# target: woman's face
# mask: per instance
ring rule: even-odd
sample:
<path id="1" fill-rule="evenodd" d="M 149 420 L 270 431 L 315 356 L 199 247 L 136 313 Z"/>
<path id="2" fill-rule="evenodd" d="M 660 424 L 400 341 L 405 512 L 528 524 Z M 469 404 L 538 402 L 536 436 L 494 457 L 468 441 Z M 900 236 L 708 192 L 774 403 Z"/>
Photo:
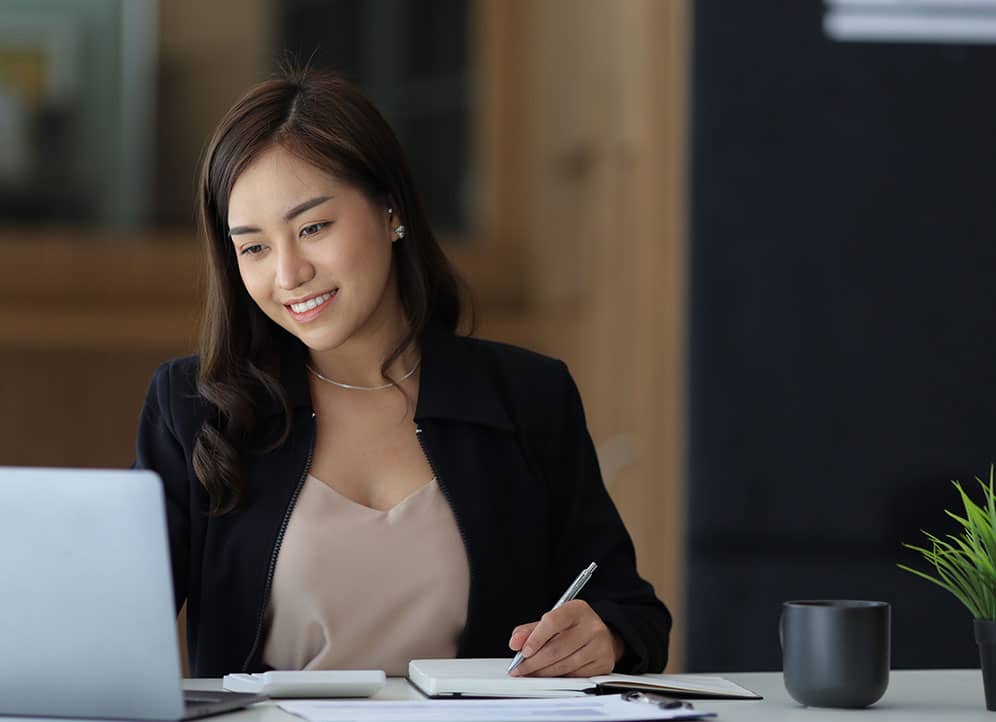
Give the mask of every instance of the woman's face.
<path id="1" fill-rule="evenodd" d="M 265 314 L 316 352 L 338 348 L 350 339 L 381 334 L 397 335 L 403 319 L 392 263 L 393 228 L 401 222 L 396 213 L 390 217 L 386 206 L 375 203 L 364 194 L 276 145 L 257 157 L 235 181 L 229 200 L 228 223 L 240 273 L 248 293 Z"/>

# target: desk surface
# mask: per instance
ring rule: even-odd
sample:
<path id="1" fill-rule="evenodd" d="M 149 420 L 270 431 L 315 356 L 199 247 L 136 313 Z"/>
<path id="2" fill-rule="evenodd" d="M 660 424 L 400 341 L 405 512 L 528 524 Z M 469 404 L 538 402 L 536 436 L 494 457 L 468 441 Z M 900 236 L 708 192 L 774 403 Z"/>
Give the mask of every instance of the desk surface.
<path id="1" fill-rule="evenodd" d="M 882 700 L 866 710 L 834 710 L 801 707 L 789 697 L 783 685 L 781 673 L 725 673 L 721 675 L 764 696 L 761 701 L 698 701 L 696 707 L 719 714 L 719 719 L 740 722 L 826 722 L 863 717 L 880 722 L 897 722 L 909 720 L 947 721 L 974 720 L 992 722 L 996 716 L 986 710 L 981 673 L 977 670 L 891 671 L 888 690 Z M 247 710 L 214 719 L 230 722 L 301 722 L 298 718 L 282 712 L 271 703 L 264 703 Z M 374 700 L 423 699 L 422 695 L 401 678 L 391 678 Z M 220 680 L 186 680 L 187 689 L 220 689 Z"/>

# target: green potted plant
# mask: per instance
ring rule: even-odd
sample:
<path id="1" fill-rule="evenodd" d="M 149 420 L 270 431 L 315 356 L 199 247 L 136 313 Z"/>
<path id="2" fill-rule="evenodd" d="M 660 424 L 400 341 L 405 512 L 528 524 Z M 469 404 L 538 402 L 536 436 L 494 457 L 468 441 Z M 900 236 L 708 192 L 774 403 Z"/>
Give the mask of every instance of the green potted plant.
<path id="1" fill-rule="evenodd" d="M 958 534 L 947 534 L 942 538 L 924 531 L 930 546 L 919 546 L 903 543 L 903 547 L 919 552 L 932 568 L 927 572 L 902 564 L 897 565 L 902 569 L 930 581 L 955 595 L 973 614 L 975 636 L 979 649 L 987 710 L 996 711 L 996 494 L 994 490 L 994 467 L 991 465 L 988 484 L 976 477 L 983 494 L 983 505 L 976 504 L 958 481 L 952 482 L 959 493 L 964 509 L 964 516 L 945 510 L 946 514 L 959 525 Z"/>

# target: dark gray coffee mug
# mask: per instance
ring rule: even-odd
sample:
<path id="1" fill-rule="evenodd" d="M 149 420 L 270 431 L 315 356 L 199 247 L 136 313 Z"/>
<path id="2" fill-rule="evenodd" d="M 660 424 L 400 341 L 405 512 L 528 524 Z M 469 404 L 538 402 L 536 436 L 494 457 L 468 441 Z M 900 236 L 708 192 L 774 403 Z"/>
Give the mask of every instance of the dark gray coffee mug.
<path id="1" fill-rule="evenodd" d="M 887 602 L 846 600 L 785 601 L 780 622 L 784 682 L 789 695 L 805 706 L 855 708 L 867 707 L 879 700 L 887 689 L 890 666 L 891 634 L 890 606 Z"/>

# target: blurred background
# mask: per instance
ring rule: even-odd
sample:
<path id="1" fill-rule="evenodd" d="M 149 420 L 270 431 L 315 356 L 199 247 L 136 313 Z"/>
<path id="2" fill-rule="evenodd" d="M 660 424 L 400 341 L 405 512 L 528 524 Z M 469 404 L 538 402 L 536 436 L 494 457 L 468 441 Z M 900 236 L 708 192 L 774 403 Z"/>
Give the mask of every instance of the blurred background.
<path id="1" fill-rule="evenodd" d="M 125 466 L 131 463 L 137 415 L 153 369 L 171 356 L 194 352 L 202 284 L 192 198 L 198 159 L 216 121 L 243 92 L 289 58 L 343 71 L 369 93 L 402 138 L 444 248 L 475 293 L 479 335 L 517 343 L 567 360 L 582 392 L 607 484 L 634 538 L 641 570 L 676 614 L 670 671 L 743 671 L 781 668 L 776 630 L 781 601 L 802 598 L 871 598 L 892 601 L 894 667 L 970 667 L 978 664 L 968 613 L 942 592 L 896 569 L 903 541 L 919 542 L 921 529 L 945 531 L 943 510 L 958 502 L 949 481 L 985 474 L 995 458 L 996 400 L 992 400 L 996 190 L 996 3 L 989 0 L 754 0 L 230 0 L 0 0 L 0 465 Z"/>

